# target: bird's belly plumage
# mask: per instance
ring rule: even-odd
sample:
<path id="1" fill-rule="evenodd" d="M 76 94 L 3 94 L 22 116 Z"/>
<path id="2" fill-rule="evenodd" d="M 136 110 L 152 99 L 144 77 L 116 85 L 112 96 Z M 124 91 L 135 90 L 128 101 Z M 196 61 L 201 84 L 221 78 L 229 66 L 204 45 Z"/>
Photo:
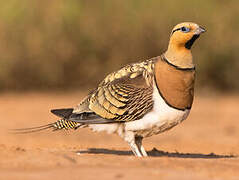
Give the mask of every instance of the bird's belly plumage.
<path id="1" fill-rule="evenodd" d="M 105 131 L 109 133 L 117 133 L 121 136 L 124 136 L 124 133 L 129 131 L 133 132 L 137 136 L 148 137 L 153 135 L 158 134 L 170 129 L 186 119 L 190 111 L 191 110 L 179 110 L 171 107 L 166 103 L 165 102 L 158 92 L 157 88 L 155 86 L 154 89 L 153 96 L 154 104 L 153 109 L 142 118 L 138 120 L 123 123 L 103 124 L 94 124 L 88 126 L 94 131 Z"/>
<path id="2" fill-rule="evenodd" d="M 136 135 L 144 137 L 148 137 L 165 131 L 170 129 L 181 122 L 186 119 L 189 114 L 190 110 L 179 110 L 169 106 L 163 99 L 158 92 L 157 88 L 155 86 L 153 94 L 154 105 L 152 111 L 147 114 L 141 119 L 136 121 L 128 122 L 126 124 L 125 130 L 128 131 L 134 131 Z"/>

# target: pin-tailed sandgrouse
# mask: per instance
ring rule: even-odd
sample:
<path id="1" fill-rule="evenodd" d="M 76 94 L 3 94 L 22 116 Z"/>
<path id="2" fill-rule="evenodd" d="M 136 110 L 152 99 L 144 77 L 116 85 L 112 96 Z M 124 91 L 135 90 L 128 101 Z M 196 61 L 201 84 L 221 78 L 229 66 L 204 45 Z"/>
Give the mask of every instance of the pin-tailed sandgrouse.
<path id="1" fill-rule="evenodd" d="M 55 109 L 50 111 L 61 118 L 59 121 L 43 126 L 25 129 L 19 132 L 31 132 L 51 128 L 54 130 L 65 129 L 75 129 L 84 127 L 88 127 L 95 131 L 106 131 L 110 133 L 116 133 L 124 139 L 130 146 L 134 154 L 139 157 L 148 155 L 142 145 L 143 138 L 158 134 L 168 130 L 185 120 L 189 114 L 193 102 L 195 71 L 195 67 L 192 56 L 191 49 L 194 41 L 206 30 L 195 23 L 187 22 L 176 25 L 172 30 L 167 51 L 161 55 L 145 61 L 128 65 L 117 71 L 110 74 L 100 83 L 96 89 L 92 91 L 82 100 L 80 104 L 73 108 L 65 109 Z"/>

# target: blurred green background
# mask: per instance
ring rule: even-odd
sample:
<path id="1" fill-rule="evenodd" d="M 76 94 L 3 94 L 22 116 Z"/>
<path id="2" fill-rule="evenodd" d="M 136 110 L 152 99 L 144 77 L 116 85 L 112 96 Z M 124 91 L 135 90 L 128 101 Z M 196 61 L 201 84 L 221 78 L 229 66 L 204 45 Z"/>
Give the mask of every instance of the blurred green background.
<path id="1" fill-rule="evenodd" d="M 185 21 L 193 21 L 206 28 L 207 32 L 196 42 L 193 48 L 194 59 L 197 65 L 197 89 L 210 91 L 235 92 L 239 90 L 239 61 L 238 57 L 239 43 L 239 0 L 217 0 L 201 1 L 183 0 L 179 1 L 153 0 L 97 0 L 93 1 L 83 0 L 0 0 L 0 91 L 52 90 L 67 90 L 94 87 L 108 73 L 118 69 L 125 64 L 157 56 L 166 50 L 171 29 L 178 23 Z"/>

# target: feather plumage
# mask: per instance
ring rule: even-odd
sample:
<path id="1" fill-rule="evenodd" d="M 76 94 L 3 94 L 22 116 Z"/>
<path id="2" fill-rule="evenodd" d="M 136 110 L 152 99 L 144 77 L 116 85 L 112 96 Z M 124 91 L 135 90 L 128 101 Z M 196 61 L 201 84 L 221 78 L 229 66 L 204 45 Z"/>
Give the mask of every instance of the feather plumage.
<path id="1" fill-rule="evenodd" d="M 97 131 L 105 130 L 112 133 L 118 133 L 130 146 L 133 152 L 137 156 L 148 156 L 142 145 L 142 141 L 143 137 L 148 137 L 152 135 L 160 133 L 170 129 L 185 119 L 189 114 L 193 99 L 195 65 L 193 64 L 192 54 L 190 50 L 194 42 L 201 33 L 205 32 L 205 29 L 194 23 L 180 23 L 173 28 L 170 39 L 167 51 L 160 56 L 138 63 L 131 64 L 124 67 L 117 71 L 110 74 L 99 84 L 97 88 L 92 91 L 74 108 L 62 109 L 54 109 L 51 112 L 61 118 L 59 121 L 42 126 L 22 129 L 16 129 L 15 132 L 20 133 L 24 133 L 40 131 L 47 129 L 57 130 L 66 129 L 76 129 L 80 127 L 89 127 Z"/>

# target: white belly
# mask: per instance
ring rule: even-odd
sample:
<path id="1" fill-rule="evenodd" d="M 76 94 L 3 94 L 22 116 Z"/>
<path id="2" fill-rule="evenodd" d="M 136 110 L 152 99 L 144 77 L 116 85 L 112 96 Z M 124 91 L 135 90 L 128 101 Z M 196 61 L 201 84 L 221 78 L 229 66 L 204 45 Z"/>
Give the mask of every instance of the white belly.
<path id="1" fill-rule="evenodd" d="M 186 110 L 184 111 L 175 109 L 167 105 L 163 99 L 158 92 L 157 88 L 155 86 L 153 94 L 154 105 L 152 111 L 145 115 L 142 119 L 124 123 L 122 124 L 117 123 L 113 124 L 93 124 L 88 126 L 94 131 L 106 131 L 109 133 L 118 133 L 120 136 L 124 136 L 124 132 L 134 132 L 134 134 L 139 136 L 146 137 L 152 136 L 152 135 L 160 133 L 170 129 L 181 122 L 186 119 L 190 111 L 191 110 Z"/>
<path id="2" fill-rule="evenodd" d="M 158 92 L 157 88 L 155 86 L 153 95 L 154 105 L 153 110 L 147 114 L 141 119 L 136 121 L 128 122 L 126 123 L 125 130 L 128 131 L 133 131 L 137 134 L 142 136 L 145 137 L 160 133 L 165 131 L 173 127 L 179 123 L 186 119 L 190 111 L 191 110 L 186 110 L 184 111 L 175 109 L 166 104 L 165 102 Z"/>

